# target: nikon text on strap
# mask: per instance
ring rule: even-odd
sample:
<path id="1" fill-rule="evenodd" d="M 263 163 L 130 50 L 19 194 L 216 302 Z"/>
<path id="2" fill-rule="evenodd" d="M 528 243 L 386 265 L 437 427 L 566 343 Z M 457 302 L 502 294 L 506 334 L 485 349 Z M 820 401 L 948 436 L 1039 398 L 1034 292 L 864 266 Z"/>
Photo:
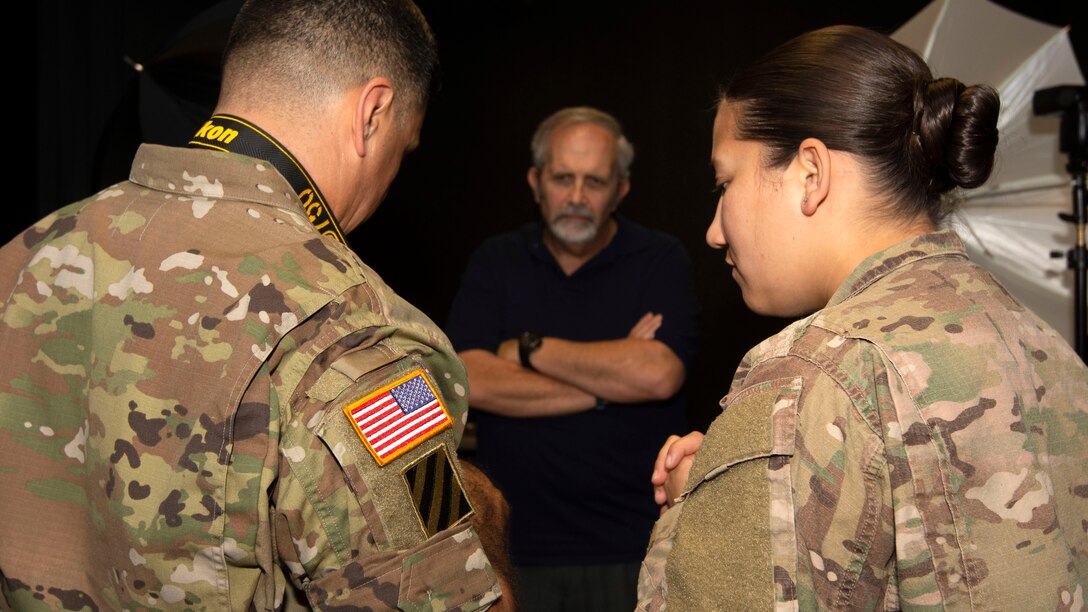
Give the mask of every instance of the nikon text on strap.
<path id="1" fill-rule="evenodd" d="M 205 123 L 189 142 L 191 147 L 201 147 L 239 154 L 268 161 L 285 177 L 295 191 L 312 225 L 321 233 L 342 243 L 347 244 L 343 233 L 319 189 L 297 159 L 278 141 L 255 125 L 235 116 L 218 113 Z"/>

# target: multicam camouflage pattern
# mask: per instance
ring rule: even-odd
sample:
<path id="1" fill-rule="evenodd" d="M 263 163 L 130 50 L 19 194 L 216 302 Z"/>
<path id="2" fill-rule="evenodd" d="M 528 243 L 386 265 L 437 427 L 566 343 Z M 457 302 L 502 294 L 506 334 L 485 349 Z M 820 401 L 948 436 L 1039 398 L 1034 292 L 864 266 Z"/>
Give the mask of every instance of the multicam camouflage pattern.
<path id="1" fill-rule="evenodd" d="M 1084 610 L 1088 580 L 1088 369 L 1057 333 L 1011 298 L 987 273 L 969 261 L 956 234 L 938 231 L 898 245 L 867 259 L 848 279 L 825 308 L 760 344 L 746 355 L 722 404 L 725 410 L 707 432 L 681 500 L 656 526 L 640 580 L 640 609 L 913 610 L 941 609 Z M 747 424 L 761 415 L 765 425 Z"/>
<path id="2" fill-rule="evenodd" d="M 391 290 L 346 247 L 317 235 L 286 182 L 268 165 L 249 158 L 216 152 L 143 146 L 134 161 L 131 179 L 45 218 L 0 250 L 0 285 L 7 289 L 0 316 L 0 491 L 0 568 L 5 602 L 16 609 L 158 610 L 289 609 L 309 607 L 429 610 L 484 608 L 500 596 L 495 577 L 474 530 L 464 520 L 426 539 L 399 471 L 440 444 L 455 450 L 467 412 L 465 374 L 443 332 Z M 380 469 L 351 428 L 341 408 L 410 369 L 422 369 L 435 384 L 456 424 Z"/>

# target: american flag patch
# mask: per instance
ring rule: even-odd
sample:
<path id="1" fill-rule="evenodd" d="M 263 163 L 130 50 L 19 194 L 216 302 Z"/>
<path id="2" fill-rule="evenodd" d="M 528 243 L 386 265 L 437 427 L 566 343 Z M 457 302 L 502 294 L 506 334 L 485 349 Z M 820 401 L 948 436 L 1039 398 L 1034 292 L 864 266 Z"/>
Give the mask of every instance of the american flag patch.
<path id="1" fill-rule="evenodd" d="M 383 466 L 450 425 L 452 421 L 445 407 L 422 370 L 417 369 L 344 408 L 345 413 L 356 431 L 379 466 Z"/>

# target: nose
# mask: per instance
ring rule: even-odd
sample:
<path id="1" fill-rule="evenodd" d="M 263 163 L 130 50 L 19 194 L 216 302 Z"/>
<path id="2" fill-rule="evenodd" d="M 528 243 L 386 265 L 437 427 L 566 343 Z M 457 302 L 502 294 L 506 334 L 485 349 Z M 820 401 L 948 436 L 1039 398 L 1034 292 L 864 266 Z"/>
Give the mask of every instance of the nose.
<path id="1" fill-rule="evenodd" d="M 580 179 L 575 182 L 570 195 L 571 202 L 575 204 L 586 204 L 585 196 L 586 190 L 584 181 Z"/>
<path id="2" fill-rule="evenodd" d="M 719 202 L 716 208 L 715 214 L 706 231 L 706 242 L 711 248 L 720 249 L 726 247 L 726 241 L 722 230 L 721 215 L 721 203 Z"/>

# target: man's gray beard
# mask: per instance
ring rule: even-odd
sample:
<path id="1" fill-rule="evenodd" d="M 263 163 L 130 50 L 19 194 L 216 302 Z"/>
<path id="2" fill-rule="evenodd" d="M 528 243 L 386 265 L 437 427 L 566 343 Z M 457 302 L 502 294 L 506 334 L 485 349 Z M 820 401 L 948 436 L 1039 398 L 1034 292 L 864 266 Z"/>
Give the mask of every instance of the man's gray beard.
<path id="1" fill-rule="evenodd" d="M 566 206 L 558 212 L 548 224 L 551 231 L 559 240 L 567 244 L 578 245 L 586 244 L 594 239 L 598 233 L 598 228 L 591 216 L 581 216 L 585 208 L 574 206 Z M 561 216 L 569 216 L 565 219 L 560 219 Z"/>

